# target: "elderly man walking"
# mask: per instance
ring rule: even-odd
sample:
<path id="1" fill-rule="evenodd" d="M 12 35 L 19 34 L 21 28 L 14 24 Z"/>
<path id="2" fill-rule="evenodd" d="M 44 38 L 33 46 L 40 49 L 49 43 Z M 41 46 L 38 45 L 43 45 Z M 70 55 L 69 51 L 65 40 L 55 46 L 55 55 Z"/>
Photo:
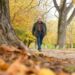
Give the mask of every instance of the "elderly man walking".
<path id="1" fill-rule="evenodd" d="M 43 39 L 46 34 L 47 28 L 46 29 L 46 24 L 42 21 L 42 17 L 39 17 L 37 21 L 38 22 L 35 22 L 33 26 L 32 33 L 36 38 L 37 40 L 38 50 L 41 51 L 41 47 Z"/>

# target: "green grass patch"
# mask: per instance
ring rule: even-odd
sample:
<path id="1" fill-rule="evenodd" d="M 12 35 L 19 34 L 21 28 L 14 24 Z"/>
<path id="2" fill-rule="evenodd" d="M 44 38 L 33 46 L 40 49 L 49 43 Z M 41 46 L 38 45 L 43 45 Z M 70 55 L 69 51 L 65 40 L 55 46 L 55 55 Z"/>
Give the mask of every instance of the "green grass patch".
<path id="1" fill-rule="evenodd" d="M 75 72 L 75 65 L 68 65 L 70 66 L 66 66 L 64 69 L 65 71 L 70 72 L 70 73 Z"/>

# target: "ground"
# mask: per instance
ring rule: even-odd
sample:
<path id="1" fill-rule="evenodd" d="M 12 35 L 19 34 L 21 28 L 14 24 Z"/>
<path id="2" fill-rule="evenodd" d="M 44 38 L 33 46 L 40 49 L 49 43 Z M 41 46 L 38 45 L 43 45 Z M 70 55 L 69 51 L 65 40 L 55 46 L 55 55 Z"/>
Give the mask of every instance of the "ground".
<path id="1" fill-rule="evenodd" d="M 70 48 L 68 49 L 58 49 L 60 50 L 55 49 L 49 50 L 51 49 L 43 49 L 41 53 L 46 56 L 58 58 L 63 59 L 68 59 L 66 58 L 71 59 L 75 59 L 75 49 L 74 48 Z M 37 50 L 30 50 L 36 53 L 39 51 Z"/>
<path id="2" fill-rule="evenodd" d="M 69 49 L 63 50 L 65 49 L 57 50 L 42 50 L 42 52 L 38 52 L 37 50 L 33 50 L 29 49 L 29 51 L 24 50 L 22 49 L 18 49 L 12 46 L 3 45 L 1 46 L 0 47 L 0 73 L 1 73 L 0 75 L 75 75 L 75 50 L 73 49 Z"/>

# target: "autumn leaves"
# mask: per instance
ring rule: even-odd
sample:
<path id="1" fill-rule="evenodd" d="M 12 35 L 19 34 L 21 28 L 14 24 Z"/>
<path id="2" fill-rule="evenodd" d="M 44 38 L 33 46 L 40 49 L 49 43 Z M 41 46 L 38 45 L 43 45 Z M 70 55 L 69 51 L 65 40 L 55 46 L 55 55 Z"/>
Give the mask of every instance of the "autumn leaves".
<path id="1" fill-rule="evenodd" d="M 56 59 L 58 58 L 44 56 L 43 54 L 39 53 L 34 53 L 36 52 L 29 54 L 24 49 L 24 51 L 11 46 L 6 45 L 2 45 L 1 47 L 0 45 L 0 73 L 3 73 L 1 74 L 0 75 L 4 75 L 2 74 L 7 75 L 75 75 L 75 67 L 74 69 L 75 62 L 74 62 L 75 60 L 72 60 L 72 61 L 68 59 L 65 60 L 61 59 Z"/>
<path id="2" fill-rule="evenodd" d="M 75 4 L 75 0 L 72 0 L 74 4 Z"/>

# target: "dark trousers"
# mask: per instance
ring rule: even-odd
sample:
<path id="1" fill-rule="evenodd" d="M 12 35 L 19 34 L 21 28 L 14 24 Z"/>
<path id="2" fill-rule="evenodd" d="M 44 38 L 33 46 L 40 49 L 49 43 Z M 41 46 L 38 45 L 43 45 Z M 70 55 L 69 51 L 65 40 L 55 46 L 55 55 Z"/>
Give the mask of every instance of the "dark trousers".
<path id="1" fill-rule="evenodd" d="M 41 48 L 41 47 L 43 39 L 42 33 L 38 33 L 37 40 L 38 49 L 40 52 Z"/>

